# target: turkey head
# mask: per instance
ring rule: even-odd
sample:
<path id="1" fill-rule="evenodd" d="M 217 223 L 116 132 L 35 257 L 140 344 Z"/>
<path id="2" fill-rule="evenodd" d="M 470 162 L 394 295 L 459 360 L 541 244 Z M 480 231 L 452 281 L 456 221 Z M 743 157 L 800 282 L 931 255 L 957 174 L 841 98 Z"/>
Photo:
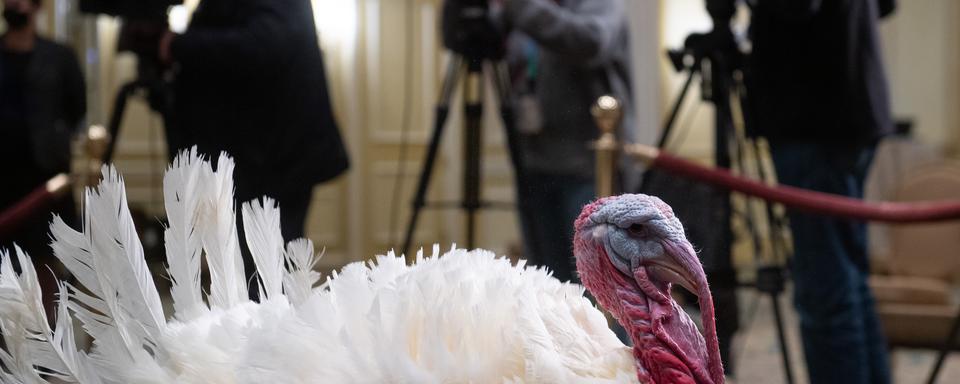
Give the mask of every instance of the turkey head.
<path id="1" fill-rule="evenodd" d="M 656 197 L 628 194 L 599 200 L 585 207 L 575 224 L 574 250 L 578 272 L 584 285 L 627 331 L 633 343 L 638 377 L 641 383 L 682 383 L 721 384 L 724 379 L 715 328 L 713 304 L 705 274 L 693 248 L 684 235 L 683 227 L 668 205 Z M 699 332 L 696 325 L 672 298 L 670 292 L 675 283 L 698 296 L 705 336 Z"/>

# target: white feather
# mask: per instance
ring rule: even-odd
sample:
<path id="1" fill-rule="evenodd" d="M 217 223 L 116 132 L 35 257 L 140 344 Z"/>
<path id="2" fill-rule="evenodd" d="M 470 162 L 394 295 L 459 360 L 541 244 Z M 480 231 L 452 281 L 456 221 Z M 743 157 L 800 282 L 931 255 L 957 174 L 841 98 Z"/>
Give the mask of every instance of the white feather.
<path id="1" fill-rule="evenodd" d="M 50 229 L 52 240 L 51 247 L 55 255 L 67 268 L 78 282 L 98 298 L 103 296 L 99 278 L 94 266 L 94 259 L 90 250 L 89 237 L 70 228 L 59 216 L 54 216 Z M 103 306 L 98 306 L 94 308 L 105 312 L 107 308 Z"/>
<path id="2" fill-rule="evenodd" d="M 24 382 L 18 377 L 24 376 L 20 372 L 16 362 L 14 358 L 4 350 L 0 350 L 0 383 L 21 384 Z M 6 335 L 4 323 L 0 319 L 0 331 Z"/>
<path id="3" fill-rule="evenodd" d="M 205 187 L 202 193 L 205 209 L 202 215 L 199 230 L 205 252 L 211 280 L 209 300 L 212 307 L 230 308 L 248 300 L 245 273 L 237 236 L 233 180 L 234 161 L 225 154 L 221 154 L 217 162 L 217 170 L 213 171 L 207 163 L 203 177 Z"/>
<path id="4" fill-rule="evenodd" d="M 94 258 L 91 250 L 90 237 L 69 227 L 60 217 L 54 217 L 51 227 L 52 247 L 54 254 L 67 268 L 76 280 L 89 294 L 70 286 L 68 305 L 71 310 L 75 311 L 86 332 L 90 334 L 103 352 L 111 355 L 122 356 L 126 354 L 127 345 L 120 336 L 119 330 L 114 321 L 114 312 L 120 309 L 113 299 L 110 306 L 103 297 L 116 297 L 104 295 L 104 286 L 109 286 L 109 280 L 103 279 L 102 274 L 108 272 L 108 268 L 98 268 L 96 264 L 104 262 Z"/>
<path id="5" fill-rule="evenodd" d="M 18 371 L 29 381 L 37 381 L 39 377 L 36 372 L 23 374 L 28 370 L 33 372 L 33 366 L 44 367 L 47 375 L 69 381 L 95 384 L 100 382 L 85 354 L 78 352 L 72 332 L 72 321 L 67 311 L 66 300 L 62 301 L 59 306 L 59 314 L 56 325 L 56 332 L 50 329 L 42 302 L 42 295 L 36 272 L 30 259 L 19 247 L 15 247 L 21 271 L 18 277 L 14 272 L 9 255 L 4 252 L 0 252 L 2 259 L 0 263 L 0 321 L 5 323 L 5 341 L 12 346 L 13 355 L 5 354 L 0 358 L 5 364 L 11 363 L 19 366 Z M 63 299 L 67 296 L 61 291 Z"/>
<path id="6" fill-rule="evenodd" d="M 143 256 L 143 251 L 127 206 L 123 181 L 113 168 L 103 167 L 103 181 L 98 189 L 86 191 L 83 232 L 74 231 L 56 217 L 51 227 L 54 254 L 61 260 L 87 292 L 68 286 L 67 293 L 68 298 L 67 309 L 74 313 L 86 332 L 94 338 L 95 353 L 88 359 L 96 373 L 105 382 L 123 382 L 119 372 L 125 372 L 133 365 L 142 370 L 159 366 L 158 360 L 164 360 L 163 351 L 155 349 L 156 340 L 166 323 L 155 284 Z"/>
<path id="7" fill-rule="evenodd" d="M 22 258 L 18 260 L 21 265 L 21 275 L 17 275 L 14 270 L 11 257 L 7 251 L 0 249 L 0 328 L 8 353 L 0 354 L 0 360 L 7 371 L 23 383 L 45 383 L 33 368 L 35 362 L 34 351 L 37 347 L 31 345 L 30 333 L 36 333 L 38 325 L 46 320 L 41 303 L 39 311 L 34 297 L 39 289 L 36 279 L 36 275 L 31 261 L 23 262 Z"/>
<path id="8" fill-rule="evenodd" d="M 257 268 L 261 283 L 261 289 L 265 291 L 266 297 L 271 298 L 281 297 L 283 293 L 284 260 L 282 255 L 284 246 L 280 226 L 280 211 L 275 201 L 269 198 L 264 198 L 262 202 L 258 200 L 244 203 L 242 207 L 242 217 L 246 241 Z"/>
<path id="9" fill-rule="evenodd" d="M 41 378 L 34 368 L 33 359 L 28 344 L 28 335 L 22 323 L 14 320 L 0 320 L 0 332 L 3 336 L 6 348 L 9 353 L 0 354 L 0 358 L 9 374 L 13 376 L 15 383 L 42 383 L 47 384 L 47 382 Z"/>
<path id="10" fill-rule="evenodd" d="M 288 271 L 283 277 L 283 284 L 284 292 L 290 302 L 295 305 L 299 305 L 306 301 L 312 292 L 313 288 L 320 279 L 321 274 L 313 270 L 321 258 L 314 255 L 313 244 L 310 240 L 302 239 L 298 239 L 287 244 L 287 248 L 284 256 L 288 267 Z"/>
<path id="11" fill-rule="evenodd" d="M 98 384 L 103 382 L 96 373 L 91 361 L 86 353 L 78 350 L 74 333 L 74 324 L 68 308 L 68 287 L 64 284 L 59 284 L 59 301 L 57 309 L 57 316 L 54 333 L 48 335 L 52 347 L 64 363 L 73 379 L 82 384 Z"/>
<path id="12" fill-rule="evenodd" d="M 129 344 L 121 334 L 121 329 L 114 319 L 120 308 L 115 295 L 104 295 L 104 291 L 115 291 L 112 287 L 111 280 L 104 277 L 105 273 L 112 273 L 111 269 L 98 265 L 110 265 L 99 257 L 95 258 L 90 241 L 91 235 L 73 230 L 59 217 L 54 217 L 51 227 L 52 247 L 54 254 L 67 268 L 84 289 L 79 289 L 68 284 L 68 308 L 73 311 L 85 330 L 93 339 L 98 352 L 109 360 L 127 359 L 127 363 L 132 361 L 129 356 L 137 347 Z"/>
<path id="13" fill-rule="evenodd" d="M 105 299 L 114 321 L 118 323 L 121 335 L 132 349 L 152 340 L 162 331 L 165 319 L 159 296 L 150 271 L 143 256 L 143 250 L 127 205 L 124 183 L 114 167 L 104 166 L 102 170 L 103 180 L 97 190 L 88 190 L 86 194 L 85 233 L 89 240 L 94 262 L 93 266 L 99 277 L 102 294 L 100 298 Z"/>
<path id="14" fill-rule="evenodd" d="M 198 232 L 198 222 L 199 208 L 202 200 L 201 191 L 201 176 L 206 165 L 198 155 L 195 147 L 178 155 L 164 176 L 164 201 L 167 214 L 168 226 L 164 232 L 168 274 L 172 281 L 171 292 L 176 318 L 183 320 L 189 320 L 201 315 L 207 307 L 202 298 L 200 282 L 202 242 Z"/>

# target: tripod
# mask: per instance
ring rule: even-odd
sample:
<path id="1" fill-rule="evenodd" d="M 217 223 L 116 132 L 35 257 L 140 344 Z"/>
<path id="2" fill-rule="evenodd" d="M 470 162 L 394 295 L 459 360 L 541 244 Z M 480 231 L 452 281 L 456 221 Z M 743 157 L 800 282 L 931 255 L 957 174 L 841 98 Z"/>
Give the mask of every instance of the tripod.
<path id="1" fill-rule="evenodd" d="M 518 132 L 514 124 L 514 112 L 510 94 L 509 77 L 505 63 L 497 59 L 485 58 L 481 55 L 466 56 L 458 54 L 454 54 L 445 74 L 435 112 L 434 127 L 421 171 L 403 244 L 403 253 L 409 259 L 409 253 L 420 214 L 427 205 L 426 196 L 450 107 L 454 91 L 458 82 L 463 81 L 464 138 L 463 145 L 463 186 L 462 197 L 459 203 L 437 204 L 447 208 L 459 206 L 466 214 L 466 246 L 473 249 L 475 244 L 477 211 L 482 208 L 491 207 L 511 207 L 506 203 L 496 203 L 484 201 L 481 195 L 482 131 L 482 123 L 484 92 L 484 69 L 490 70 L 500 105 L 500 115 L 505 129 L 509 153 L 514 170 L 515 180 L 519 189 L 524 179 L 520 153 Z"/>
<path id="2" fill-rule="evenodd" d="M 148 55 L 141 54 L 137 70 L 137 78 L 125 84 L 118 90 L 114 100 L 113 109 L 107 127 L 109 138 L 101 159 L 102 163 L 107 164 L 111 162 L 114 155 L 127 105 L 130 98 L 139 92 L 143 92 L 150 109 L 158 113 L 162 118 L 165 124 L 169 124 L 171 117 L 172 94 L 168 84 L 164 81 L 162 68 L 157 60 Z M 168 136 L 171 133 L 167 129 Z"/>
<path id="3" fill-rule="evenodd" d="M 118 91 L 114 101 L 113 111 L 109 120 L 107 128 L 111 139 L 107 144 L 107 148 L 103 153 L 102 162 L 105 164 L 111 162 L 114 155 L 127 105 L 130 97 L 134 95 L 139 91 L 146 92 L 148 101 L 152 109 L 160 114 L 165 122 L 169 121 L 169 110 L 165 104 L 169 96 L 167 90 L 163 84 L 158 81 L 140 78 L 132 81 L 122 86 Z"/>
<path id="4" fill-rule="evenodd" d="M 700 74 L 703 98 L 716 107 L 715 122 L 715 162 L 717 167 L 730 169 L 768 181 L 774 180 L 772 166 L 763 159 L 767 148 L 746 137 L 749 115 L 743 106 L 748 105 L 744 82 L 744 56 L 737 47 L 728 26 L 704 35 L 691 35 L 686 41 L 686 50 L 669 53 L 676 69 L 687 72 L 686 80 L 671 110 L 658 144 L 661 149 L 665 147 L 674 127 L 681 108 L 695 77 Z M 750 233 L 755 255 L 763 255 L 757 264 L 756 282 L 750 285 L 770 298 L 775 320 L 786 383 L 794 383 L 780 300 L 785 287 L 785 263 L 791 250 L 785 238 L 783 212 L 773 205 L 757 199 L 747 199 L 746 211 L 740 214 Z M 718 291 L 714 297 L 718 302 L 725 297 L 735 298 L 734 288 L 741 285 L 737 281 L 729 253 L 733 235 L 730 220 L 734 212 L 729 192 L 723 191 L 715 208 L 722 218 L 720 225 L 721 239 L 716 245 L 722 247 L 723 255 L 715 262 L 716 273 L 711 273 L 711 286 Z M 771 235 L 768 242 L 760 232 L 757 217 L 765 221 Z M 718 313 L 718 330 L 723 328 L 720 323 L 725 317 Z M 725 338 L 728 346 L 732 332 Z M 692 63 L 685 61 L 692 56 Z M 644 178 L 645 185 L 650 178 Z"/>

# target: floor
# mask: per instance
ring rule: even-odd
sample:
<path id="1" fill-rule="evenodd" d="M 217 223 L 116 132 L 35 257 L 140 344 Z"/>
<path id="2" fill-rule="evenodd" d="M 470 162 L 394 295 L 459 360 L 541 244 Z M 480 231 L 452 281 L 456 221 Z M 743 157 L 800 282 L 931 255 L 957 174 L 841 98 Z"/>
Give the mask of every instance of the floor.
<path id="1" fill-rule="evenodd" d="M 728 383 L 764 383 L 773 384 L 786 383 L 783 372 L 783 368 L 770 299 L 766 297 L 757 300 L 758 296 L 753 291 L 745 290 L 739 293 L 743 307 L 741 319 L 744 330 L 735 342 L 734 349 L 737 377 Z M 925 383 L 936 358 L 935 352 L 927 350 L 900 349 L 893 352 L 892 359 L 894 383 L 900 384 Z M 799 334 L 794 314 L 788 298 L 785 294 L 781 299 L 787 326 L 787 336 L 795 379 L 794 383 L 807 383 L 799 340 Z M 936 383 L 960 383 L 960 352 L 949 356 Z"/>

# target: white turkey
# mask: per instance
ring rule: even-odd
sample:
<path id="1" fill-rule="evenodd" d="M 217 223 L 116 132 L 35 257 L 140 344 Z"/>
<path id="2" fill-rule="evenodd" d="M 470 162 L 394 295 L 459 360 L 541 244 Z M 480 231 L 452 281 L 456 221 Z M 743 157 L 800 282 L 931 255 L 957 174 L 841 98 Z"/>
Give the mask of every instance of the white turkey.
<path id="1" fill-rule="evenodd" d="M 231 176 L 234 163 L 222 154 L 215 169 L 193 151 L 180 154 L 164 178 L 164 197 L 169 222 L 164 236 L 174 313 L 165 315 L 127 207 L 123 181 L 114 169 L 105 167 L 99 188 L 86 191 L 83 231 L 74 231 L 56 217 L 51 226 L 55 256 L 76 276 L 77 286 L 61 283 L 56 325 L 48 327 L 32 262 L 21 250 L 2 255 L 0 266 L 0 323 L 6 346 L 0 353 L 0 383 L 45 383 L 50 378 L 82 383 L 630 383 L 722 383 L 723 377 L 714 328 L 712 303 L 703 270 L 670 208 L 654 197 L 629 194 L 600 200 L 586 207 L 576 225 L 575 260 L 585 285 L 627 330 L 635 347 L 625 347 L 608 327 L 604 315 L 585 298 L 582 286 L 560 282 L 544 270 L 510 262 L 487 251 L 452 249 L 442 255 L 436 245 L 428 258 L 418 253 L 414 266 L 391 254 L 348 265 L 322 282 L 313 268 L 318 259 L 309 240 L 282 243 L 278 208 L 269 198 L 242 205 L 245 240 L 237 237 Z M 676 282 L 699 296 L 706 340 L 692 321 L 671 298 L 670 289 Z M 261 302 L 249 302 L 240 254 L 240 240 L 247 243 L 256 262 Z M 77 348 L 73 326 L 77 320 L 94 341 L 88 352 Z M 210 272 L 210 287 L 201 287 L 201 262 Z M 16 256 L 23 270 L 17 275 L 10 260 Z"/>

